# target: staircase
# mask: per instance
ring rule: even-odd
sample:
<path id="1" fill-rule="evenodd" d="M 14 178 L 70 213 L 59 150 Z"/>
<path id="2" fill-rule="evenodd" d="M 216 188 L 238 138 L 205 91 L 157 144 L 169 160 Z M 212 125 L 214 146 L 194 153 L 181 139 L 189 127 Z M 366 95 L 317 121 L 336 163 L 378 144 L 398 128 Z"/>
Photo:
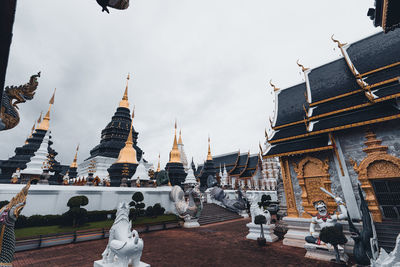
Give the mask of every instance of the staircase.
<path id="1" fill-rule="evenodd" d="M 215 204 L 204 203 L 203 205 L 203 209 L 199 218 L 198 222 L 200 225 L 204 225 L 213 223 L 220 222 L 237 219 L 241 218 L 243 217 L 239 215 Z"/>
<path id="2" fill-rule="evenodd" d="M 397 237 L 400 232 L 400 221 L 385 221 L 385 220 L 381 223 L 375 223 L 375 226 L 378 239 L 378 245 L 383 248 L 388 252 L 392 251 L 393 250 L 395 246 L 395 242 Z"/>

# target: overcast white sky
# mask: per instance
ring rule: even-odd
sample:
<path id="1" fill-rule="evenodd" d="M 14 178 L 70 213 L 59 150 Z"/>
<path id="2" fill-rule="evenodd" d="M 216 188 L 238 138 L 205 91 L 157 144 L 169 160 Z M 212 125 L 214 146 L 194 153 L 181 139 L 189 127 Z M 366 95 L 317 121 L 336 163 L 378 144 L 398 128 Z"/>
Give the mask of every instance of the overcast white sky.
<path id="1" fill-rule="evenodd" d="M 160 152 L 163 167 L 167 161 L 173 138 L 173 125 L 176 118 L 181 129 L 188 159 L 193 156 L 196 163 L 204 162 L 207 152 L 207 137 L 210 133 L 213 155 L 239 150 L 254 153 L 258 152 L 258 142 L 264 140 L 264 130 L 273 111 L 272 91 L 268 83 L 270 79 L 281 89 L 302 81 L 303 75 L 296 63 L 297 58 L 307 67 L 315 67 L 339 57 L 340 53 L 329 37 L 333 34 L 343 42 L 353 42 L 379 31 L 366 16 L 368 8 L 373 6 L 374 0 L 299 1 L 243 0 L 132 0 L 129 9 L 124 11 L 110 9 L 111 14 L 102 13 L 95 0 L 19 0 L 6 80 L 6 86 L 26 83 L 31 74 L 42 71 L 38 89 L 34 99 L 20 106 L 21 123 L 13 130 L 1 132 L 0 160 L 13 155 L 15 147 L 22 146 L 41 110 L 46 112 L 49 99 L 55 87 L 57 91 L 50 124 L 55 148 L 59 153 L 57 159 L 64 164 L 71 164 L 76 146 L 80 142 L 79 163 L 89 156 L 89 150 L 99 143 L 101 131 L 111 119 L 123 94 L 127 73 L 133 73 L 130 80 L 129 101 L 136 106 L 135 128 L 139 133 L 139 145 L 145 152 L 145 159 L 155 163 Z"/>

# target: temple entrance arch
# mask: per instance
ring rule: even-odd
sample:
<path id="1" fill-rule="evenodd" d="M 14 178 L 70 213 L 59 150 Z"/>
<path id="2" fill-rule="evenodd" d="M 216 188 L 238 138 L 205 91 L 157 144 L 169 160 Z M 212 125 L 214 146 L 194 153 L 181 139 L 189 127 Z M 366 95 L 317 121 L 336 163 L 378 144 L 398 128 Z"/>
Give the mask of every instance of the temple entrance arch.
<path id="1" fill-rule="evenodd" d="M 381 145 L 381 140 L 376 139 L 376 135 L 371 130 L 367 130 L 365 145 L 367 146 L 363 150 L 368 156 L 358 165 L 354 160 L 350 159 L 354 169 L 358 175 L 358 179 L 361 183 L 362 188 L 366 194 L 366 200 L 371 213 L 375 222 L 382 222 L 382 218 L 393 219 L 400 220 L 400 159 L 387 153 L 388 147 Z"/>

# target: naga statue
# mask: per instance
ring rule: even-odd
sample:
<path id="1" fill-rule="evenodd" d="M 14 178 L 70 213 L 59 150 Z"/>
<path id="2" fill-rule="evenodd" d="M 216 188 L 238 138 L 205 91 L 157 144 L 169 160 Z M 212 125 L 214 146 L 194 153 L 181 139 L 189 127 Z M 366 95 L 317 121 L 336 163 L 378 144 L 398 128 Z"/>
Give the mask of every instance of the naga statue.
<path id="1" fill-rule="evenodd" d="M 185 194 L 181 187 L 176 185 L 173 187 L 170 193 L 170 198 L 175 204 L 176 209 L 179 217 L 183 218 L 187 222 L 194 219 L 199 219 L 202 208 L 201 194 L 198 183 L 196 186 L 187 190 L 188 197 L 188 201 L 185 200 Z"/>
<path id="2" fill-rule="evenodd" d="M 14 258 L 15 248 L 15 234 L 14 229 L 15 223 L 21 211 L 25 205 L 28 192 L 30 185 L 29 181 L 18 194 L 14 197 L 12 199 L 9 204 L 0 209 L 0 266 L 11 266 Z"/>
<path id="3" fill-rule="evenodd" d="M 210 193 L 211 197 L 218 201 L 220 201 L 223 205 L 227 209 L 237 213 L 240 213 L 246 210 L 246 205 L 247 207 L 246 201 L 243 197 L 243 193 L 239 188 L 238 193 L 238 197 L 235 199 L 227 199 L 226 194 L 223 189 L 220 188 L 215 186 L 211 189 Z"/>
<path id="4" fill-rule="evenodd" d="M 37 78 L 41 76 L 39 71 L 38 74 L 31 76 L 29 82 L 24 85 L 16 86 L 7 86 L 4 91 L 1 101 L 0 118 L 0 131 L 5 130 L 11 129 L 18 125 L 20 120 L 18 110 L 17 104 L 24 103 L 28 100 L 32 100 L 34 96 L 36 90 L 38 86 Z"/>
<path id="5" fill-rule="evenodd" d="M 135 267 L 148 266 L 140 261 L 144 245 L 143 241 L 136 230 L 132 230 L 132 223 L 129 219 L 129 204 L 126 202 L 121 202 L 118 206 L 115 220 L 109 232 L 109 241 L 106 248 L 102 254 L 102 260 L 96 261 L 93 266 L 127 267 L 131 266 Z"/>

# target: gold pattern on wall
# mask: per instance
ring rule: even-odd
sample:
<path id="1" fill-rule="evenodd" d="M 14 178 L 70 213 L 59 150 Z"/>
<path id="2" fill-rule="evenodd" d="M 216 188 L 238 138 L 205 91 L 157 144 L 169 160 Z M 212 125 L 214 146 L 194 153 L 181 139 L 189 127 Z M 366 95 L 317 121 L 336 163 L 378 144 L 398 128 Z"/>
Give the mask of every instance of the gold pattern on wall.
<path id="1" fill-rule="evenodd" d="M 280 163 L 281 167 L 282 177 L 284 188 L 286 198 L 287 212 L 288 217 L 299 217 L 294 194 L 293 189 L 290 173 L 289 165 L 288 160 L 287 158 L 280 157 Z"/>
<path id="2" fill-rule="evenodd" d="M 352 159 L 350 159 L 351 164 L 358 175 L 358 179 L 361 183 L 361 186 L 366 195 L 366 201 L 368 204 L 369 209 L 375 222 L 382 222 L 382 214 L 379 208 L 379 206 L 372 184 L 370 180 L 375 179 L 400 178 L 400 158 L 395 157 L 387 153 L 388 147 L 381 145 L 382 141 L 377 139 L 375 134 L 369 129 L 367 129 L 366 135 L 365 148 L 362 150 L 368 155 L 359 165 Z"/>
<path id="3" fill-rule="evenodd" d="M 316 212 L 314 207 L 312 203 L 319 200 L 323 200 L 327 205 L 330 212 L 332 212 L 336 209 L 336 205 L 333 199 L 321 191 L 320 186 L 331 192 L 331 182 L 328 170 L 329 170 L 329 163 L 328 159 L 321 161 L 320 159 L 308 156 L 305 156 L 297 165 L 294 163 L 294 167 L 302 192 L 301 199 L 302 197 L 302 205 L 305 211 L 301 216 L 307 218 L 311 217 L 310 214 L 315 214 Z"/>

